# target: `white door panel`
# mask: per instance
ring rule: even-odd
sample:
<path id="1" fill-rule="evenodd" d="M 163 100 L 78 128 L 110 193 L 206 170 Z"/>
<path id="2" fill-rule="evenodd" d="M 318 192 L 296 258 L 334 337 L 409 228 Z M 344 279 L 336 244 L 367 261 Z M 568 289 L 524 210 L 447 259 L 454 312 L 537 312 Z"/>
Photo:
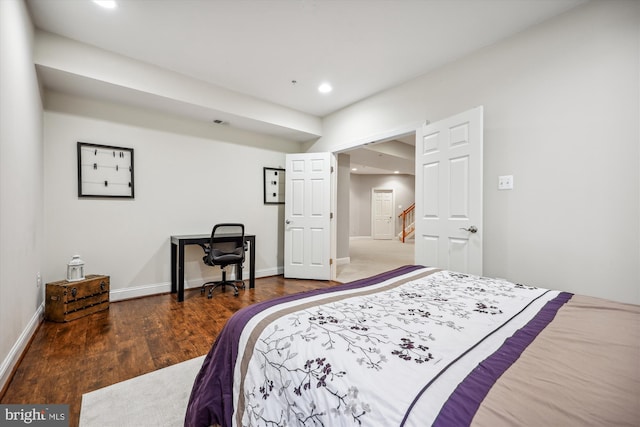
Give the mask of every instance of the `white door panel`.
<path id="1" fill-rule="evenodd" d="M 479 275 L 482 275 L 482 158 L 483 136 L 483 107 L 479 107 L 432 124 L 425 125 L 416 133 L 416 263 Z"/>
<path id="2" fill-rule="evenodd" d="M 453 238 L 449 238 L 449 264 L 447 267 L 449 270 L 461 272 L 468 272 L 469 266 L 468 262 L 469 250 L 468 239 Z"/>
<path id="3" fill-rule="evenodd" d="M 460 158 L 451 159 L 449 166 L 450 176 L 450 189 L 449 210 L 450 218 L 468 218 L 469 214 L 469 157 L 465 156 Z"/>
<path id="4" fill-rule="evenodd" d="M 284 275 L 288 278 L 330 280 L 332 276 L 332 240 L 331 202 L 332 178 L 331 173 L 334 159 L 331 153 L 304 153 L 302 154 L 287 154 L 286 161 L 285 210 L 284 269 Z"/>
<path id="5" fill-rule="evenodd" d="M 429 164 L 425 164 L 422 168 L 423 203 L 422 214 L 423 218 L 437 218 L 439 211 L 439 163 L 431 163 Z"/>
<path id="6" fill-rule="evenodd" d="M 304 229 L 296 227 L 289 227 L 288 231 L 290 240 L 290 246 L 294 248 L 304 248 Z M 290 253 L 291 257 L 289 261 L 289 264 L 300 266 L 302 266 L 304 260 L 303 256 L 304 252 L 302 250 L 296 251 L 292 250 Z"/>
<path id="7" fill-rule="evenodd" d="M 422 260 L 417 258 L 418 254 L 416 249 L 416 264 L 423 264 L 429 266 L 436 266 L 440 265 L 439 258 L 439 236 L 433 235 L 429 235 L 425 233 L 422 233 L 417 236 L 415 241 L 416 247 L 420 247 Z"/>

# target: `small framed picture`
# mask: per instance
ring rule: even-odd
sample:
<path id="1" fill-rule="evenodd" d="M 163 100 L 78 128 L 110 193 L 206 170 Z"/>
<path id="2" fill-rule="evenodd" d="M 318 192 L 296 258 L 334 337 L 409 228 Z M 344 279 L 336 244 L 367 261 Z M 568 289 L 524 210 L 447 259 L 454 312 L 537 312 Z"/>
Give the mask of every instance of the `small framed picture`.
<path id="1" fill-rule="evenodd" d="M 134 198 L 134 153 L 132 148 L 128 148 L 79 142 L 77 142 L 78 182 L 78 197 L 101 197 Z"/>
<path id="2" fill-rule="evenodd" d="M 285 169 L 263 167 L 264 181 L 264 204 L 285 204 Z"/>

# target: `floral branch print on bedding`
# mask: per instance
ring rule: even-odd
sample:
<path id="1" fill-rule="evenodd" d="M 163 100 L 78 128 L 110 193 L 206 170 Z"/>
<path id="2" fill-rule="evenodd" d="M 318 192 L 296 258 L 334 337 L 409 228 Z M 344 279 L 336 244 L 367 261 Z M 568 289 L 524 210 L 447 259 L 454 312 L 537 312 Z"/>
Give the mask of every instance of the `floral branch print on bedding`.
<path id="1" fill-rule="evenodd" d="M 353 425 L 360 425 L 371 411 L 370 403 L 360 400 L 361 394 L 349 379 L 354 369 L 363 369 L 372 373 L 381 372 L 392 361 L 412 362 L 416 370 L 435 363 L 444 357 L 435 345 L 440 331 L 446 330 L 461 334 L 474 315 L 502 316 L 501 301 L 516 297 L 515 293 L 535 289 L 531 287 L 516 286 L 508 282 L 445 271 L 441 271 L 380 293 L 366 294 L 314 306 L 291 313 L 268 326 L 254 347 L 254 359 L 260 368 L 260 382 L 245 385 L 246 414 L 243 418 L 243 425 L 280 426 L 317 426 L 332 425 L 332 419 L 340 414 L 348 416 Z M 275 407 L 279 408 L 277 413 L 267 410 Z M 350 356 L 356 365 L 349 364 Z"/>
<path id="2" fill-rule="evenodd" d="M 341 392 L 331 384 L 333 380 L 345 376 L 345 371 L 334 372 L 331 365 L 324 356 L 307 360 L 302 368 L 293 368 L 282 365 L 276 366 L 265 357 L 265 367 L 269 366 L 276 369 L 265 369 L 264 383 L 259 389 L 262 400 L 268 400 L 275 387 L 274 381 L 267 375 L 274 374 L 279 385 L 276 392 L 280 401 L 284 400 L 286 404 L 279 414 L 278 419 L 271 419 L 266 416 L 264 407 L 253 399 L 248 399 L 248 406 L 249 422 L 243 425 L 272 425 L 277 426 L 300 425 L 325 426 L 324 420 L 328 414 L 324 411 L 318 412 L 311 393 L 317 393 L 319 388 L 324 390 L 329 400 L 333 402 L 330 411 L 337 415 L 344 414 L 350 416 L 355 423 L 361 424 L 360 418 L 371 410 L 367 404 L 358 401 L 358 389 L 350 386 L 346 391 Z M 296 354 L 287 351 L 286 360 L 293 359 Z M 304 399 L 299 400 L 287 393 L 292 387 L 294 395 Z M 255 397 L 255 393 L 249 393 L 247 397 Z M 288 348 L 291 343 L 287 343 L 282 349 Z M 283 377 L 285 371 L 287 379 Z"/>

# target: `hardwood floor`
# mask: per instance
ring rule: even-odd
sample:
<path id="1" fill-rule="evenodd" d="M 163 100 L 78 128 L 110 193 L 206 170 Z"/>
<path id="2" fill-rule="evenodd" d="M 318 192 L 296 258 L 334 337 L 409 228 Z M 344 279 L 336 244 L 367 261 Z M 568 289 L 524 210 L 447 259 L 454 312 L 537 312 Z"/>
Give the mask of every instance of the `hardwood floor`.
<path id="1" fill-rule="evenodd" d="M 70 426 L 78 426 L 82 394 L 206 354 L 228 318 L 239 309 L 254 303 L 302 291 L 335 286 L 338 282 L 284 279 L 281 275 L 256 280 L 256 288 L 240 290 L 240 295 L 234 298 L 232 289 L 227 287 L 226 291 L 216 290 L 211 300 L 201 295 L 199 289 L 185 291 L 185 302 L 177 303 L 175 295 L 167 294 L 110 303 L 110 309 L 66 323 L 43 322 L 39 327 L 0 400 L 4 404 L 70 404 Z"/>

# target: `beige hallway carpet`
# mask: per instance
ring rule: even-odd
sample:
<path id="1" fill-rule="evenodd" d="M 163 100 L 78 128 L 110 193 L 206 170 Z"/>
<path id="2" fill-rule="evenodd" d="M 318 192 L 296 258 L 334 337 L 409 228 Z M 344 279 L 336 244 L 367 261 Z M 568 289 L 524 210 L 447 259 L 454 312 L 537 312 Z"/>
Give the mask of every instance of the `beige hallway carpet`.
<path id="1" fill-rule="evenodd" d="M 344 283 L 364 278 L 406 265 L 415 263 L 414 249 L 415 247 L 414 240 L 410 239 L 403 243 L 397 239 L 387 240 L 377 240 L 367 237 L 351 237 L 349 251 L 350 263 L 337 266 L 337 280 Z"/>

